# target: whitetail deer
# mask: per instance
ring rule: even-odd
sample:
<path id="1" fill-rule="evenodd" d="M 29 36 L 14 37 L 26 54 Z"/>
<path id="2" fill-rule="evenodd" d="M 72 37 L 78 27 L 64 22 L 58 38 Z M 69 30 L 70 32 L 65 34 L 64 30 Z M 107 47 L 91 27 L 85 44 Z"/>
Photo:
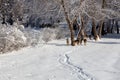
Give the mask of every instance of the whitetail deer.
<path id="1" fill-rule="evenodd" d="M 79 45 L 80 43 L 80 41 L 79 40 L 75 40 L 73 43 L 73 46 Z"/>
<path id="2" fill-rule="evenodd" d="M 69 38 L 66 39 L 66 44 L 69 45 Z"/>
<path id="3" fill-rule="evenodd" d="M 97 34 L 94 39 L 95 39 L 95 41 L 101 40 L 100 39 L 98 35 Z"/>
<path id="4" fill-rule="evenodd" d="M 80 39 L 80 44 L 84 43 L 85 46 L 87 42 L 87 38 L 89 37 L 85 36 Z"/>

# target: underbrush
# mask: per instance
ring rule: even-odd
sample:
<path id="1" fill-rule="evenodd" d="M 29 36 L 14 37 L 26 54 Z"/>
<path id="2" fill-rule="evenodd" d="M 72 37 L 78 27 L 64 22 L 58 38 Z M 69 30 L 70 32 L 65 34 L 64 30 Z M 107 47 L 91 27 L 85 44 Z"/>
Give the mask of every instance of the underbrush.
<path id="1" fill-rule="evenodd" d="M 4 25 L 0 24 L 0 52 L 3 53 L 11 51 L 20 49 L 21 47 L 25 47 L 26 45 L 26 38 L 24 34 L 21 30 L 21 29 L 18 28 L 21 27 L 20 25 L 16 27 L 15 25 L 13 26 L 8 25 Z"/>
<path id="2" fill-rule="evenodd" d="M 18 50 L 24 47 L 30 46 L 34 46 L 38 44 L 43 42 L 47 43 L 49 41 L 57 39 L 61 39 L 66 37 L 69 36 L 69 32 L 68 29 L 58 28 L 45 28 L 38 30 L 37 30 L 30 28 L 24 28 L 24 26 L 23 25 L 19 25 L 15 24 L 11 26 L 12 25 L 6 25 L 0 24 L 0 53 L 4 53 L 9 52 L 16 50 Z"/>
<path id="3" fill-rule="evenodd" d="M 41 33 L 42 39 L 45 43 L 46 42 L 57 39 L 58 40 L 59 39 L 63 39 L 69 36 L 69 32 L 67 28 L 44 28 Z"/>

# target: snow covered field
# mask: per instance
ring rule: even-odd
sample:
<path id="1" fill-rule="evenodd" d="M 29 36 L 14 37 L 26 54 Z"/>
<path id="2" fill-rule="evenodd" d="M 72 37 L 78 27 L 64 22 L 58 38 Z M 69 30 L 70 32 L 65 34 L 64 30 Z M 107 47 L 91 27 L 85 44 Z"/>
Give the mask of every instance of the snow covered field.
<path id="1" fill-rule="evenodd" d="M 111 37 L 113 38 L 102 38 L 102 40 L 97 42 L 93 41 L 88 41 L 87 46 L 76 46 L 74 47 L 70 46 L 66 46 L 65 41 L 66 40 L 55 40 L 50 42 L 46 44 L 39 44 L 39 45 L 35 47 L 31 47 L 25 48 L 21 50 L 12 52 L 7 54 L 1 54 L 0 57 L 0 80 L 120 80 L 120 36 L 119 38 L 115 38 Z"/>

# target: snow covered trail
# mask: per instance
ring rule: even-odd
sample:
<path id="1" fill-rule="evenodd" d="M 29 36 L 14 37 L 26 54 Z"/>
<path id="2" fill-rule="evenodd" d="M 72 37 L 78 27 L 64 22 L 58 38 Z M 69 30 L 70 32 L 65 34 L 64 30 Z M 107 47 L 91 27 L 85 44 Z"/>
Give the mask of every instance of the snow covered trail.
<path id="1" fill-rule="evenodd" d="M 120 76 L 119 78 L 120 72 L 120 39 L 115 39 L 103 38 L 102 40 L 97 42 L 91 41 L 90 40 L 87 44 L 87 46 L 76 46 L 74 47 L 70 46 L 66 46 L 65 41 L 66 40 L 58 40 L 52 41 L 45 45 L 41 47 L 41 45 L 39 45 L 35 47 L 31 47 L 25 48 L 21 50 L 12 52 L 12 53 L 0 55 L 0 80 L 92 80 L 92 78 L 96 80 L 120 80 Z M 85 79 L 82 78 L 84 77 Z"/>
<path id="2" fill-rule="evenodd" d="M 59 62 L 63 65 L 68 67 L 72 72 L 72 74 L 76 74 L 79 80 L 95 80 L 92 78 L 93 77 L 88 74 L 86 73 L 88 72 L 84 72 L 82 68 L 73 64 L 70 60 L 70 57 L 68 55 L 72 53 L 78 49 L 79 48 L 75 48 L 75 49 L 70 50 L 64 53 L 62 54 L 64 55 L 60 55 L 60 57 Z"/>
<path id="3" fill-rule="evenodd" d="M 62 61 L 62 58 L 60 58 L 59 62 L 65 66 L 69 67 L 72 72 L 72 74 L 76 74 L 79 80 L 94 80 L 92 77 L 85 72 L 84 72 L 82 68 L 77 66 L 73 64 L 69 61 L 69 57 L 66 53 L 64 56 L 65 57 Z"/>

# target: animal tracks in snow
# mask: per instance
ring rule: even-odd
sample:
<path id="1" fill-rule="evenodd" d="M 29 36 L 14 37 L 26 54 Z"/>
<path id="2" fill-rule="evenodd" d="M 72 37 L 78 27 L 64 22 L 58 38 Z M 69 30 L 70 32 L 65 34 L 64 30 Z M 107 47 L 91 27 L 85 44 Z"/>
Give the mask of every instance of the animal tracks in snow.
<path id="1" fill-rule="evenodd" d="M 72 70 L 72 74 L 75 74 L 79 80 L 96 80 L 90 76 L 92 75 L 90 75 L 85 72 L 84 72 L 82 68 L 73 64 L 70 60 L 70 57 L 67 55 L 73 52 L 75 50 L 70 50 L 72 51 L 68 51 L 63 54 L 65 55 L 60 55 L 59 62 L 61 64 L 68 68 L 71 72 Z"/>

